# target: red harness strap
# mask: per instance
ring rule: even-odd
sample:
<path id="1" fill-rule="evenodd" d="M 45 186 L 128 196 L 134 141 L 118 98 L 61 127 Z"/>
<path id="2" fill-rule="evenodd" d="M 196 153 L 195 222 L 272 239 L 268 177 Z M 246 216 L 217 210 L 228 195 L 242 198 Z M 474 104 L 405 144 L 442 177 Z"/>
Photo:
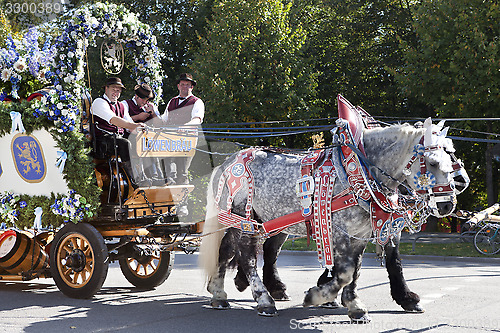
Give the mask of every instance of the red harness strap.
<path id="1" fill-rule="evenodd" d="M 220 207 L 219 203 L 221 198 L 224 187 L 224 184 L 227 184 L 228 194 L 226 205 L 226 212 L 219 208 L 219 222 L 228 226 L 239 228 L 246 232 L 255 232 L 254 226 L 258 223 L 251 218 L 253 195 L 253 175 L 249 167 L 249 163 L 255 159 L 255 152 L 258 150 L 254 148 L 250 148 L 239 153 L 231 164 L 224 170 L 222 175 L 219 180 L 218 187 L 218 191 L 215 200 L 216 204 Z M 248 188 L 247 203 L 245 209 L 245 218 L 235 215 L 231 213 L 232 203 L 235 195 L 243 186 L 246 181 Z"/>

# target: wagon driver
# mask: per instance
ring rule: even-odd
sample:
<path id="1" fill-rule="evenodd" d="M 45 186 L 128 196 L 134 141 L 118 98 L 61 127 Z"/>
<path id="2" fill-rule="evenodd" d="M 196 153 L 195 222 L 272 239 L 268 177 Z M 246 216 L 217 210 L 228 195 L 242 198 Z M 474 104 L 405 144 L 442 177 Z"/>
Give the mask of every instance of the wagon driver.
<path id="1" fill-rule="evenodd" d="M 191 93 L 197 84 L 190 73 L 182 73 L 177 80 L 177 87 L 180 94 L 169 101 L 165 112 L 162 116 L 162 120 L 169 126 L 180 126 L 178 130 L 185 130 L 190 128 L 194 128 L 202 123 L 204 116 L 204 104 L 202 100 Z M 167 181 L 167 185 L 184 185 L 189 184 L 188 174 L 188 170 L 194 156 L 190 157 L 174 157 L 164 159 Z"/>
<path id="2" fill-rule="evenodd" d="M 110 156 L 114 154 L 114 143 L 113 134 L 108 133 L 116 133 L 117 152 L 121 159 L 123 167 L 131 180 L 133 185 L 136 186 L 132 169 L 130 158 L 130 150 L 131 146 L 130 142 L 127 138 L 130 132 L 145 127 L 144 123 L 135 123 L 122 103 L 118 102 L 122 91 L 125 87 L 122 83 L 121 79 L 117 77 L 111 77 L 106 80 L 103 96 L 95 99 L 91 107 L 91 111 L 94 116 L 94 121 L 96 125 L 95 131 L 96 141 L 96 149 L 98 154 Z"/>

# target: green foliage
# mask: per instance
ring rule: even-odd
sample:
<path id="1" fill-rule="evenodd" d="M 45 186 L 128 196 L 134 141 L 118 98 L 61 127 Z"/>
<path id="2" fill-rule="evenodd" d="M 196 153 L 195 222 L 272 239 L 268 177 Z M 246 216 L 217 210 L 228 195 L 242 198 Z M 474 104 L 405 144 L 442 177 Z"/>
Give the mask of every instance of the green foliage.
<path id="1" fill-rule="evenodd" d="M 309 111 L 306 100 L 314 94 L 315 85 L 314 74 L 307 58 L 302 51 L 302 47 L 305 43 L 306 33 L 300 24 L 291 25 L 291 3 L 285 4 L 278 0 L 269 1 L 255 0 L 245 1 L 229 0 L 217 2 L 214 6 L 212 20 L 209 24 L 206 38 L 202 38 L 200 47 L 191 66 L 198 80 L 199 86 L 206 101 L 206 108 L 211 111 L 206 115 L 207 122 L 245 122 L 294 119 L 304 117 Z"/>
<path id="2" fill-rule="evenodd" d="M 407 89 L 407 93 L 423 99 L 437 110 L 437 114 L 442 117 L 451 117 L 467 115 L 471 117 L 497 117 L 499 109 L 500 77 L 498 66 L 500 60 L 498 36 L 500 32 L 500 10 L 498 2 L 477 0 L 442 0 L 438 1 L 423 1 L 415 10 L 414 28 L 419 38 L 419 46 L 405 45 L 405 57 L 407 61 L 403 72 L 398 77 Z"/>
<path id="3" fill-rule="evenodd" d="M 402 43 L 406 63 L 394 72 L 405 94 L 424 101 L 434 114 L 441 118 L 498 117 L 500 110 L 500 73 L 498 69 L 499 59 L 499 31 L 500 7 L 497 1 L 467 0 L 441 0 L 437 1 L 421 1 L 414 9 L 413 27 L 418 37 L 418 43 Z M 470 189 L 458 197 L 460 209 L 472 209 L 487 203 L 484 197 L 485 185 L 485 151 L 488 145 L 467 142 L 463 144 L 456 142 L 458 156 L 463 160 L 472 180 Z M 452 125 L 467 131 L 451 131 L 451 135 L 470 136 L 470 131 L 500 133 L 500 122 L 460 122 Z"/>
<path id="4" fill-rule="evenodd" d="M 373 115 L 394 116 L 407 116 L 414 101 L 406 100 L 400 93 L 393 76 L 389 72 L 388 68 L 394 67 L 399 68 L 403 62 L 402 54 L 398 49 L 400 39 L 411 41 L 414 37 L 410 28 L 411 16 L 410 10 L 400 1 L 391 0 L 375 1 L 358 1 L 352 0 L 344 1 L 334 0 L 318 4 L 318 10 L 314 13 L 315 19 L 310 27 L 310 37 L 307 42 L 308 52 L 315 55 L 317 69 L 321 74 L 318 80 L 319 99 L 315 102 L 321 107 L 323 117 L 337 117 L 336 95 L 340 93 L 353 103 L 361 106 Z"/>
<path id="5" fill-rule="evenodd" d="M 476 251 L 472 243 L 457 242 L 455 243 L 428 243 L 416 242 L 415 251 L 413 251 L 413 244 L 411 243 L 400 243 L 400 253 L 404 255 L 422 255 L 445 256 L 470 257 L 485 257 Z M 315 242 L 311 240 L 309 245 L 307 245 L 307 238 L 300 238 L 295 240 L 290 239 L 285 242 L 283 246 L 283 250 L 302 251 L 316 251 L 316 246 Z M 368 243 L 365 253 L 375 253 L 376 249 L 374 243 Z M 500 257 L 500 253 L 494 256 L 496 257 Z"/>

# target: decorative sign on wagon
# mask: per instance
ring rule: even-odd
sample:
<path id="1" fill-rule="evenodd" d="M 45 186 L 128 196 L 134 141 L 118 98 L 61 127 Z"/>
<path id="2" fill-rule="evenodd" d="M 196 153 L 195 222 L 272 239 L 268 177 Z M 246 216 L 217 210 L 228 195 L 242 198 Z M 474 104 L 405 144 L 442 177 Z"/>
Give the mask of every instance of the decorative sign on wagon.
<path id="1" fill-rule="evenodd" d="M 46 172 L 46 165 L 42 147 L 36 138 L 31 135 L 17 134 L 12 141 L 11 150 L 16 170 L 21 178 L 30 183 L 39 183 L 45 178 Z"/>
<path id="2" fill-rule="evenodd" d="M 122 44 L 116 41 L 110 40 L 105 40 L 101 45 L 100 53 L 101 63 L 102 67 L 107 73 L 115 75 L 119 74 L 122 70 L 124 65 L 124 52 Z"/>
<path id="3" fill-rule="evenodd" d="M 194 156 L 198 138 L 197 136 L 189 135 L 171 134 L 151 132 L 144 132 L 137 135 L 136 143 L 137 153 L 138 157 L 183 157 Z"/>

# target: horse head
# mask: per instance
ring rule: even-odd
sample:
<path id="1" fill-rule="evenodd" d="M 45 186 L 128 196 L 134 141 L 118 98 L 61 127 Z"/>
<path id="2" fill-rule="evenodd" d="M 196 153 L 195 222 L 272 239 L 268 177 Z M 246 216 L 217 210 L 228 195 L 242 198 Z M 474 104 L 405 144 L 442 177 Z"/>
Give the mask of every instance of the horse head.
<path id="1" fill-rule="evenodd" d="M 446 138 L 448 127 L 443 128 L 444 124 L 444 120 L 436 125 L 432 124 L 431 117 L 424 121 L 423 128 L 424 134 L 413 148 L 413 154 L 404 168 L 403 172 L 407 181 L 414 190 L 427 201 L 432 214 L 437 217 L 443 217 L 452 213 L 456 206 L 456 196 L 467 188 L 470 181 L 461 161 L 457 159 L 454 155 L 455 150 L 451 139 Z"/>

